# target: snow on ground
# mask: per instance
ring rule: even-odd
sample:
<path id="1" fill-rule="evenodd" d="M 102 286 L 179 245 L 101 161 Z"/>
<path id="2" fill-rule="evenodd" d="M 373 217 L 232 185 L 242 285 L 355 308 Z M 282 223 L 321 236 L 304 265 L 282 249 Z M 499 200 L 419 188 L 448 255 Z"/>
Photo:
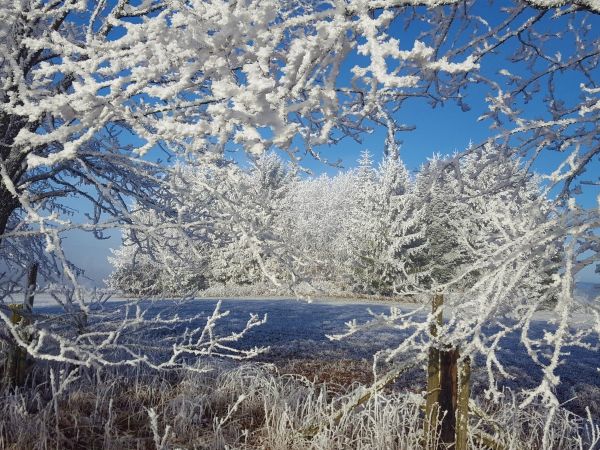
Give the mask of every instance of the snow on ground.
<path id="1" fill-rule="evenodd" d="M 389 312 L 390 303 L 342 299 L 317 300 L 311 303 L 301 300 L 276 298 L 256 299 L 222 299 L 222 309 L 231 311 L 230 316 L 218 324 L 216 332 L 224 335 L 243 328 L 250 314 L 269 314 L 267 323 L 252 330 L 238 343 L 239 347 L 270 346 L 269 353 L 260 357 L 260 361 L 275 362 L 294 360 L 370 360 L 378 350 L 393 347 L 401 342 L 406 335 L 387 328 L 381 328 L 362 333 L 341 341 L 331 341 L 325 336 L 345 331 L 345 322 L 354 319 L 363 323 L 371 318 L 368 309 L 376 313 Z M 561 401 L 566 401 L 575 396 L 590 396 L 592 402 L 600 399 L 600 379 L 597 369 L 600 365 L 599 356 L 596 352 L 577 347 L 568 349 L 558 373 L 562 381 L 558 394 Z M 498 353 L 500 361 L 509 368 L 509 372 L 517 376 L 512 380 L 504 380 L 504 384 L 509 387 L 532 386 L 539 380 L 540 370 L 528 357 L 517 335 L 513 334 L 505 339 Z M 151 315 L 160 313 L 164 316 L 177 313 L 182 318 L 200 314 L 204 317 L 212 312 L 218 299 L 195 299 L 182 301 L 166 300 L 145 301 L 141 302 Z M 530 332 L 540 336 L 550 325 L 547 320 L 553 315 L 548 312 L 540 312 Z M 36 299 L 36 310 L 43 314 L 58 312 L 57 308 L 44 298 Z M 475 361 L 474 377 L 484 382 L 483 365 L 482 361 Z M 412 303 L 393 303 L 405 311 L 412 311 L 422 306 Z M 122 299 L 114 298 L 105 307 L 110 309 L 122 307 Z M 174 335 L 182 332 L 187 323 L 168 331 Z M 580 324 L 585 325 L 588 318 L 583 314 L 577 314 Z M 426 305 L 420 315 L 425 316 L 429 309 Z"/>

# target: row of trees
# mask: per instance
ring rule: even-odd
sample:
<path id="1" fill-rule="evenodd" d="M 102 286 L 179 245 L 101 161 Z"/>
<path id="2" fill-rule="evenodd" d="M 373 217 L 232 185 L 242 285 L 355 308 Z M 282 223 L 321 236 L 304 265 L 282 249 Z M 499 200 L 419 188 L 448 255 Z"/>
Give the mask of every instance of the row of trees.
<path id="1" fill-rule="evenodd" d="M 414 0 L 294 2 L 271 0 L 234 3 L 217 0 L 186 5 L 170 1 L 129 2 L 48 2 L 32 0 L 17 4 L 2 3 L 0 86 L 0 236 L 25 247 L 29 236 L 41 235 L 43 247 L 58 269 L 49 275 L 77 286 L 77 275 L 61 250 L 61 233 L 78 226 L 102 236 L 102 230 L 114 226 L 138 227 L 129 205 L 160 210 L 161 180 L 168 168 L 144 156 L 152 149 L 162 148 L 169 154 L 192 155 L 199 164 L 212 168 L 233 142 L 253 156 L 277 147 L 296 161 L 304 153 L 324 159 L 323 146 L 347 138 L 356 139 L 377 127 L 387 127 L 386 149 L 393 153 L 399 134 L 412 128 L 397 123 L 394 113 L 408 102 L 423 100 L 435 106 L 452 101 L 467 112 L 478 98 L 483 105 L 480 118 L 491 124 L 490 141 L 532 161 L 554 150 L 559 156 L 549 179 L 559 188 L 562 205 L 579 190 L 598 183 L 585 169 L 598 158 L 598 87 L 595 82 L 599 58 L 594 24 L 599 10 L 592 0 L 554 1 L 526 0 L 480 9 L 478 1 L 426 0 L 415 8 Z M 573 222 L 584 255 L 598 253 L 593 224 L 581 232 L 580 221 L 598 223 L 595 211 L 584 211 L 584 217 Z M 71 198 L 86 202 L 90 213 L 83 224 L 69 216 Z M 17 272 L 29 263 L 11 265 L 9 284 L 14 287 Z M 593 260 L 582 256 L 582 268 Z M 35 248 L 27 248 L 26 254 L 35 255 Z"/>
<path id="2" fill-rule="evenodd" d="M 208 171 L 188 165 L 180 166 L 170 184 L 173 196 L 179 202 L 163 209 L 168 214 L 144 211 L 136 213 L 150 232 L 132 231 L 126 233 L 123 246 L 115 251 L 111 260 L 115 269 L 109 280 L 112 287 L 134 294 L 170 294 L 195 291 L 215 283 L 250 284 L 268 281 L 269 276 L 278 283 L 284 280 L 294 284 L 304 280 L 315 286 L 329 286 L 337 291 L 386 295 L 397 293 L 435 290 L 459 277 L 451 289 L 463 290 L 473 285 L 479 274 L 471 267 L 484 253 L 491 254 L 497 248 L 548 221 L 553 212 L 537 178 L 526 173 L 520 160 L 489 146 L 482 155 L 461 159 L 461 172 L 467 184 L 445 169 L 449 158 L 433 157 L 413 177 L 396 155 L 388 155 L 376 166 L 369 151 L 363 152 L 356 168 L 333 176 L 303 177 L 273 153 L 261 156 L 247 170 L 231 167 Z M 561 242 L 555 241 L 531 261 L 532 269 L 525 284 L 532 294 L 548 288 L 561 260 Z M 481 172 L 476 164 L 482 157 L 497 160 Z M 235 177 L 224 175 L 232 170 L 238 171 Z M 235 214 L 252 220 L 235 220 Z M 174 225 L 184 223 L 189 224 L 183 229 Z M 460 273 L 470 267 L 465 277 Z"/>

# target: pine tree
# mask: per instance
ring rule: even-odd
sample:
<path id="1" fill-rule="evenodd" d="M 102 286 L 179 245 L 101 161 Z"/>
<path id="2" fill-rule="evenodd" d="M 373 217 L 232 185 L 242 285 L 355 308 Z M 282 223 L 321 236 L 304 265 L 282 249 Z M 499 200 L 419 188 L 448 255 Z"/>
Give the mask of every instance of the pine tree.
<path id="1" fill-rule="evenodd" d="M 379 229 L 377 189 L 377 172 L 373 165 L 373 160 L 369 150 L 363 150 L 358 161 L 358 166 L 353 172 L 353 184 L 352 209 L 348 211 L 349 217 L 348 244 L 351 250 L 350 258 L 348 262 L 351 272 L 350 288 L 355 291 L 371 294 L 378 292 L 377 266 L 379 254 L 381 250 L 378 233 Z"/>
<path id="2" fill-rule="evenodd" d="M 501 149 L 486 146 L 478 153 L 469 153 L 460 159 L 459 170 L 455 170 L 456 160 L 436 157 L 423 166 L 416 180 L 417 196 L 422 206 L 421 226 L 424 231 L 425 245 L 417 252 L 414 269 L 421 287 L 434 291 L 451 283 L 451 290 L 464 290 L 475 284 L 482 276 L 480 267 L 485 265 L 496 251 L 547 220 L 550 214 L 549 203 L 542 194 L 538 180 L 530 175 L 521 165 L 520 161 Z M 540 292 L 544 283 L 548 284 L 549 276 L 543 273 L 551 267 L 557 267 L 550 260 L 558 258 L 560 244 L 556 243 L 548 248 L 538 251 L 534 257 L 529 255 L 531 270 L 526 284 L 530 290 Z"/>
<path id="3" fill-rule="evenodd" d="M 381 225 L 382 247 L 380 276 L 382 280 L 382 293 L 402 292 L 412 290 L 414 284 L 413 275 L 415 260 L 414 256 L 424 244 L 423 233 L 420 228 L 422 209 L 419 204 L 414 185 L 406 168 L 400 159 L 390 155 L 384 159 L 379 169 L 379 197 L 381 204 Z"/>
<path id="4" fill-rule="evenodd" d="M 286 272 L 293 271 L 293 267 L 286 267 L 289 262 L 286 244 L 282 238 L 282 222 L 291 187 L 296 177 L 295 172 L 286 166 L 282 160 L 275 153 L 266 153 L 257 158 L 248 170 L 239 174 L 235 183 L 231 183 L 224 194 L 225 198 L 222 207 L 232 215 L 237 216 L 240 220 L 222 222 L 221 226 L 224 230 L 220 245 L 216 245 L 212 250 L 210 268 L 211 278 L 221 283 L 250 284 L 270 278 L 285 277 Z"/>

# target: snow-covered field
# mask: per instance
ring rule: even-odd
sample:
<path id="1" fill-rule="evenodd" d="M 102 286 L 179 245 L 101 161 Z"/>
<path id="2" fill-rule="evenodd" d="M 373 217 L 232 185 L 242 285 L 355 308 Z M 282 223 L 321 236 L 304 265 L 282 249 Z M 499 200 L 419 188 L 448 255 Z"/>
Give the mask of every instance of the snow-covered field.
<path id="1" fill-rule="evenodd" d="M 259 364 L 207 361 L 214 370 L 208 373 L 159 371 L 122 367 L 94 377 L 95 370 L 86 371 L 69 386 L 68 395 L 62 395 L 56 413 L 52 403 L 36 414 L 22 408 L 25 401 L 19 396 L 5 396 L 0 405 L 0 415 L 10 435 L 7 441 L 21 443 L 11 448 L 42 448 L 57 435 L 65 442 L 78 442 L 85 448 L 150 448 L 155 431 L 147 417 L 149 411 L 160 417 L 159 430 L 174 429 L 169 438 L 173 448 L 224 448 L 226 442 L 231 448 L 291 450 L 388 449 L 421 449 L 423 418 L 420 407 L 426 383 L 425 367 L 416 367 L 403 374 L 361 407 L 353 410 L 338 423 L 332 422 L 333 417 L 372 381 L 371 368 L 372 357 L 377 351 L 400 343 L 407 335 L 383 326 L 341 341 L 330 341 L 325 335 L 343 332 L 347 321 L 354 319 L 362 323 L 370 318 L 369 309 L 375 313 L 388 312 L 390 302 L 330 299 L 312 302 L 282 298 L 222 299 L 222 310 L 230 310 L 230 315 L 217 322 L 215 332 L 223 336 L 243 329 L 250 314 L 269 315 L 266 323 L 249 331 L 235 346 L 241 348 L 269 346 L 270 351 L 257 357 Z M 548 415 L 546 407 L 536 402 L 525 408 L 519 406 L 520 394 L 506 391 L 498 403 L 490 403 L 481 394 L 487 382 L 483 361 L 475 359 L 471 381 L 473 403 L 484 412 L 485 420 L 473 419 L 469 426 L 471 436 L 494 429 L 494 437 L 507 448 L 596 449 L 598 440 L 589 431 L 600 419 L 600 384 L 598 353 L 580 347 L 569 348 L 558 371 L 562 381 L 556 396 L 565 404 L 552 419 L 549 446 L 540 447 L 541 433 Z M 172 300 L 139 301 L 149 318 L 159 314 L 164 318 L 177 314 L 181 320 L 148 328 L 133 326 L 125 337 L 146 355 L 160 354 L 175 337 L 181 337 L 186 327 L 201 328 L 219 300 L 205 298 L 182 301 Z M 514 388 L 537 385 L 541 372 L 527 356 L 516 335 L 509 335 L 496 354 L 514 378 L 499 380 L 505 387 Z M 123 317 L 124 299 L 113 298 L 104 305 L 105 310 L 117 314 L 90 315 L 88 325 L 103 327 L 107 318 Z M 36 298 L 35 312 L 53 322 L 58 308 L 41 295 Z M 551 326 L 549 312 L 536 314 L 531 333 L 540 335 Z M 327 424 L 313 438 L 305 434 L 316 424 Z M 420 304 L 396 303 L 401 309 L 414 311 Z M 430 308 L 426 305 L 416 318 L 424 318 Z M 580 322 L 586 324 L 586 316 L 580 315 Z M 240 436 L 245 439 L 243 447 L 239 447 Z"/>
<path id="2" fill-rule="evenodd" d="M 379 350 L 391 347 L 401 342 L 406 335 L 385 327 L 360 334 L 341 341 L 331 341 L 325 335 L 344 332 L 346 322 L 353 319 L 364 322 L 370 318 L 369 309 L 375 313 L 389 312 L 389 304 L 372 301 L 327 300 L 308 303 L 303 301 L 278 299 L 264 300 L 223 300 L 223 307 L 231 311 L 230 318 L 223 328 L 223 332 L 241 328 L 250 313 L 268 314 L 268 320 L 266 324 L 253 330 L 238 344 L 242 346 L 270 346 L 270 351 L 259 360 L 275 363 L 292 360 L 366 360 L 370 363 L 374 354 Z M 596 413 L 600 413 L 600 376 L 598 370 L 600 366 L 600 357 L 597 352 L 579 347 L 571 347 L 558 370 L 561 381 L 557 393 L 560 402 L 571 402 L 572 409 L 581 414 L 587 405 Z M 502 380 L 505 386 L 513 388 L 535 386 L 541 377 L 541 371 L 528 357 L 517 335 L 513 334 L 503 341 L 502 347 L 498 352 L 499 359 L 516 378 Z M 182 314 L 200 311 L 211 312 L 216 300 L 203 299 L 193 301 L 182 307 Z M 425 369 L 408 373 L 408 380 L 399 382 L 407 387 L 422 389 L 425 385 Z M 485 385 L 486 379 L 482 361 L 476 361 L 473 368 L 474 390 L 478 391 Z M 538 336 L 551 326 L 547 321 L 551 313 L 540 312 L 530 332 Z M 406 310 L 413 310 L 421 306 L 413 304 L 395 304 Z M 583 324 L 589 318 L 579 313 L 578 322 Z M 429 311 L 426 306 L 423 316 Z"/>
<path id="3" fill-rule="evenodd" d="M 423 307 L 423 318 L 429 311 L 429 307 L 413 303 L 389 303 L 371 300 L 327 299 L 308 302 L 302 300 L 279 298 L 241 299 L 222 299 L 223 309 L 232 311 L 230 316 L 219 323 L 217 330 L 223 334 L 236 330 L 243 326 L 251 313 L 268 316 L 267 323 L 251 331 L 239 344 L 244 346 L 267 345 L 271 347 L 268 358 L 314 357 L 318 355 L 325 357 L 340 358 L 369 358 L 378 350 L 392 346 L 402 341 L 404 335 L 384 327 L 340 341 L 331 341 L 325 335 L 343 332 L 347 321 L 354 319 L 360 322 L 370 320 L 369 310 L 375 313 L 387 313 L 391 305 L 399 307 L 404 311 L 412 311 Z M 183 318 L 198 314 L 211 314 L 218 300 L 206 298 L 180 301 L 166 300 L 142 301 L 141 304 L 152 314 L 177 314 Z M 565 359 L 570 367 L 583 365 L 587 362 L 598 362 L 597 355 L 582 349 L 574 349 Z M 50 298 L 37 296 L 35 309 L 42 313 L 51 313 L 57 311 L 56 303 Z M 542 311 L 536 314 L 534 333 L 541 333 L 548 325 L 548 320 L 553 313 Z M 519 350 L 518 340 L 515 335 L 513 340 L 507 340 L 504 349 L 507 357 L 518 355 L 513 350 Z M 575 322 L 584 325 L 590 317 L 582 313 L 575 313 Z M 114 297 L 105 305 L 110 308 L 122 305 L 125 300 Z"/>
<path id="4" fill-rule="evenodd" d="M 391 347 L 401 342 L 405 335 L 394 330 L 383 327 L 363 333 L 341 341 L 331 341 L 325 335 L 344 332 L 346 322 L 353 319 L 364 322 L 370 318 L 369 309 L 375 313 L 388 312 L 390 304 L 376 301 L 344 300 L 318 300 L 311 303 L 299 300 L 275 298 L 267 299 L 245 299 L 222 299 L 223 309 L 232 311 L 228 318 L 218 323 L 216 331 L 224 335 L 243 328 L 250 314 L 268 315 L 267 323 L 250 331 L 237 345 L 241 347 L 270 346 L 270 351 L 258 359 L 267 362 L 314 359 L 337 360 L 370 360 L 378 350 Z M 596 352 L 579 347 L 570 348 L 558 372 L 562 381 L 558 397 L 564 402 L 583 392 L 594 393 L 594 398 L 600 398 L 600 378 L 598 374 L 599 356 Z M 508 386 L 531 385 L 539 379 L 540 371 L 527 356 L 516 334 L 505 339 L 498 353 L 501 362 L 509 366 L 509 372 L 517 375 L 514 380 L 504 380 Z M 177 302 L 171 300 L 142 302 L 150 314 L 160 313 L 168 315 L 176 313 L 183 318 L 202 313 L 204 317 L 212 312 L 217 303 L 217 299 L 195 299 Z M 547 320 L 552 314 L 540 311 L 531 332 L 539 335 L 551 326 Z M 56 309 L 43 300 L 37 303 L 37 310 L 42 313 L 51 312 Z M 404 310 L 415 310 L 421 305 L 407 303 L 393 304 Z M 113 299 L 108 308 L 117 307 L 121 304 L 118 299 Z M 168 333 L 177 334 L 184 329 L 173 327 Z M 586 323 L 586 315 L 579 314 L 580 323 Z M 476 363 L 474 374 L 477 380 L 478 372 Z M 421 314 L 425 315 L 428 310 L 426 306 Z"/>

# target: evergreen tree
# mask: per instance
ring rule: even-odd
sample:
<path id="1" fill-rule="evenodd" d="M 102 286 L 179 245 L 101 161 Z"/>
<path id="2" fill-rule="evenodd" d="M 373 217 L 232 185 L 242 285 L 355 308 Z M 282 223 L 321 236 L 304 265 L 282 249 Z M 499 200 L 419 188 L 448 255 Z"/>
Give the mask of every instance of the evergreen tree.
<path id="1" fill-rule="evenodd" d="M 423 166 L 416 180 L 416 191 L 423 211 L 421 225 L 424 231 L 425 244 L 417 255 L 414 269 L 421 287 L 431 290 L 462 290 L 474 285 L 482 276 L 481 268 L 496 251 L 546 221 L 551 213 L 548 202 L 542 194 L 538 180 L 527 173 L 518 159 L 512 157 L 506 152 L 487 146 L 478 153 L 470 153 L 461 159 L 457 171 L 455 159 L 435 157 Z M 531 270 L 526 284 L 528 290 L 539 292 L 544 284 L 548 285 L 549 275 L 544 273 L 557 265 L 550 261 L 560 253 L 560 243 L 555 243 L 536 254 L 535 259 L 528 255 Z"/>

